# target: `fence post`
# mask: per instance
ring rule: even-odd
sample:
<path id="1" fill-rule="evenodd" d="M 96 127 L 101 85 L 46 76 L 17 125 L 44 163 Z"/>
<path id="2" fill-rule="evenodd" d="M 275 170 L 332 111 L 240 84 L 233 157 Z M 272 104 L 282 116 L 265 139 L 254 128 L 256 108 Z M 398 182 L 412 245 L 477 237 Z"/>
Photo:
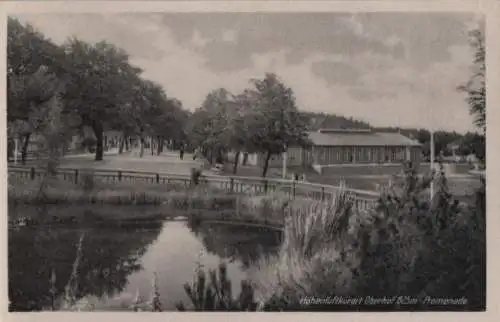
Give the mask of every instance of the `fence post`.
<path id="1" fill-rule="evenodd" d="M 121 181 L 122 179 L 122 171 L 118 171 L 118 180 Z"/>
<path id="2" fill-rule="evenodd" d="M 75 169 L 75 184 L 78 184 L 78 179 L 79 173 L 78 169 Z"/>
<path id="3" fill-rule="evenodd" d="M 160 178 L 159 174 L 156 174 L 156 183 L 159 183 L 160 182 Z"/>
<path id="4" fill-rule="evenodd" d="M 35 168 L 33 167 L 31 167 L 30 172 L 30 176 L 31 180 L 34 180 L 35 178 Z"/>
<path id="5" fill-rule="evenodd" d="M 323 187 L 321 187 L 321 202 L 324 202 L 325 198 L 325 188 Z"/>
<path id="6" fill-rule="evenodd" d="M 232 176 L 230 179 L 230 192 L 233 193 L 234 191 L 234 179 Z"/>
<path id="7" fill-rule="evenodd" d="M 240 202 L 239 195 L 237 195 L 236 198 L 236 215 L 239 216 L 240 212 Z"/>

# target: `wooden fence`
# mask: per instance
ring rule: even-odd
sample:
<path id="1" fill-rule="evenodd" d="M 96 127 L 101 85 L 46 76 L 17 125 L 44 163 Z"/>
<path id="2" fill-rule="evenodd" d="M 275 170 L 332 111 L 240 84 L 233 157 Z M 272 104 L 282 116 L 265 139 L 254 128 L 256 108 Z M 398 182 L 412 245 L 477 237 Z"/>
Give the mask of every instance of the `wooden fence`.
<path id="1" fill-rule="evenodd" d="M 374 204 L 379 196 L 377 192 L 353 189 L 334 186 L 289 180 L 251 177 L 202 175 L 200 179 L 200 184 L 207 184 L 228 193 L 234 193 L 256 195 L 264 195 L 272 193 L 283 193 L 292 199 L 301 198 L 306 198 L 318 201 L 326 201 L 334 197 L 340 189 L 346 191 L 352 199 L 356 208 L 366 210 Z M 81 180 L 83 174 L 91 175 L 96 179 L 109 183 L 120 183 L 137 184 L 141 183 L 163 185 L 180 184 L 188 188 L 191 184 L 191 178 L 189 174 L 157 173 L 125 170 L 83 169 L 65 168 L 59 168 L 54 175 L 63 180 L 70 181 L 76 184 Z M 40 180 L 46 173 L 44 169 L 31 167 L 8 167 L 9 177 L 14 176 L 18 179 L 29 180 Z"/>

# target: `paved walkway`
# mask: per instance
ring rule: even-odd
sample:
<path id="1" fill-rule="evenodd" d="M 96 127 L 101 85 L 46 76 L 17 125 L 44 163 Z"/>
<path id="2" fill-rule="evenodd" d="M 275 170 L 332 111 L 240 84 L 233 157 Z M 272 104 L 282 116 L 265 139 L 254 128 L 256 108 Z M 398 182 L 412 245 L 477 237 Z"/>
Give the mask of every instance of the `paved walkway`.
<path id="1" fill-rule="evenodd" d="M 94 161 L 95 154 L 88 153 L 73 155 L 67 155 L 62 159 L 60 168 L 87 168 L 113 170 L 130 170 L 150 172 L 156 172 L 178 174 L 189 174 L 192 167 L 200 167 L 202 163 L 198 160 L 192 161 L 192 154 L 185 153 L 183 160 L 180 160 L 179 152 L 166 151 L 159 156 L 151 155 L 151 150 L 145 150 L 143 157 L 140 158 L 138 149 L 120 154 L 116 152 L 106 152 L 102 161 Z M 25 166 L 37 165 L 40 161 L 28 161 Z"/>

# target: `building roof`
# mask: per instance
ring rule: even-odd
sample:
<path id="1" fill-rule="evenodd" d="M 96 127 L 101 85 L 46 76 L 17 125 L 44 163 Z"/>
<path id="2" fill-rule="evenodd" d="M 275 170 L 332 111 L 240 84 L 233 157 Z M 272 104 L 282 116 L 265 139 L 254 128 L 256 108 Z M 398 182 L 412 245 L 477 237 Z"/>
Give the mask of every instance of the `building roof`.
<path id="1" fill-rule="evenodd" d="M 411 139 L 399 133 L 389 132 L 357 131 L 351 130 L 324 130 L 316 132 L 310 132 L 308 136 L 312 144 L 318 146 L 420 146 L 419 142 Z"/>

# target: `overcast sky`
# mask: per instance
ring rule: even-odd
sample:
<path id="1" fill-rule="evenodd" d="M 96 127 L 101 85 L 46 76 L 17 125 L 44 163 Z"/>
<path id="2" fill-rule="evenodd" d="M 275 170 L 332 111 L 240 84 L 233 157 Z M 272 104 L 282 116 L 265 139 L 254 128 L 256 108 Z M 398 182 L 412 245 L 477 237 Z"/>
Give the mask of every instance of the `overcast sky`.
<path id="1" fill-rule="evenodd" d="M 468 45 L 467 31 L 476 24 L 477 18 L 473 14 L 402 13 L 342 14 L 338 13 L 256 14 L 221 13 L 217 14 L 200 13 L 164 14 L 139 13 L 135 14 L 56 14 L 15 16 L 23 22 L 29 22 L 57 43 L 63 43 L 70 35 L 92 42 L 106 40 L 124 49 L 130 54 L 132 63 L 144 69 L 144 76 L 163 85 L 167 93 L 181 100 L 187 109 L 197 108 L 209 91 L 223 86 L 236 94 L 247 86 L 250 78 L 263 77 L 266 72 L 274 72 L 295 92 L 299 108 L 305 110 L 329 112 L 368 121 L 374 125 L 428 127 L 432 125 L 437 128 L 462 131 L 474 129 L 463 94 L 457 92 L 456 87 L 468 79 L 473 55 Z"/>

